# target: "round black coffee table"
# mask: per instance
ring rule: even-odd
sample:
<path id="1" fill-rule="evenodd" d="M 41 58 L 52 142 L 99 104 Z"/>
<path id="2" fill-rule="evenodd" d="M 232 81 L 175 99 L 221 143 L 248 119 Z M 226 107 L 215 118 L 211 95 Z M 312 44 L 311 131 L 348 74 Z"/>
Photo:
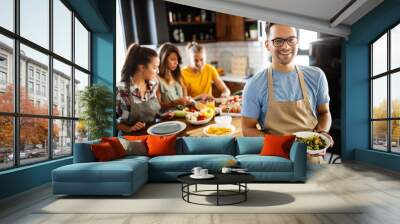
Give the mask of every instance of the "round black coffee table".
<path id="1" fill-rule="evenodd" d="M 217 205 L 217 206 L 238 204 L 247 200 L 247 193 L 249 190 L 246 184 L 255 180 L 255 178 L 253 175 L 246 173 L 231 173 L 225 174 L 219 173 L 213 174 L 215 177 L 211 179 L 194 179 L 190 177 L 191 173 L 179 175 L 177 178 L 182 184 L 182 199 L 189 203 L 203 205 Z M 190 200 L 190 196 L 216 197 L 216 204 L 206 204 L 194 202 Z M 221 203 L 221 197 L 231 197 L 234 196 L 241 196 L 239 200 L 229 203 Z M 216 190 L 198 190 L 196 185 L 216 185 Z M 238 186 L 237 190 L 228 190 L 220 189 L 220 185 L 234 185 Z M 194 191 L 190 191 L 190 186 L 194 186 L 192 185 L 196 186 Z M 215 192 L 215 194 L 205 194 L 210 192 Z"/>

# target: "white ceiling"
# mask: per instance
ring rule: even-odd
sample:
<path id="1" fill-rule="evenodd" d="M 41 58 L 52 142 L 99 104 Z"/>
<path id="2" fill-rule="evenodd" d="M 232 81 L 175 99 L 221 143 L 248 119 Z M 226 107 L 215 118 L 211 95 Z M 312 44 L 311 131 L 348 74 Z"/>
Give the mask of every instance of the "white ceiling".
<path id="1" fill-rule="evenodd" d="M 260 7 L 268 9 L 273 9 L 303 16 L 307 16 L 316 18 L 320 19 L 329 20 L 347 4 L 351 0 L 251 0 L 247 1 L 239 0 L 223 0 L 223 1 L 239 3 L 243 3 L 257 7 Z"/>
<path id="2" fill-rule="evenodd" d="M 301 28 L 330 34 L 345 37 L 349 35 L 351 31 L 350 26 L 378 5 L 384 1 L 382 0 L 293 0 L 166 0 L 173 2 L 230 14 L 242 16 L 266 21 L 291 25 Z M 337 17 L 335 17 L 348 3 L 353 3 Z"/>

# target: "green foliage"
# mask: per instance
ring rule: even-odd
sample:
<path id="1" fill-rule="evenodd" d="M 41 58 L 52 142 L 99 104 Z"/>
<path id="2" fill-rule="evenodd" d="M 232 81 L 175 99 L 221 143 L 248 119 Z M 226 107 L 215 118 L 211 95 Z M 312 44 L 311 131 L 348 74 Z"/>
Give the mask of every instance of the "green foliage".
<path id="1" fill-rule="evenodd" d="M 377 122 L 373 122 L 373 129 L 374 137 L 385 138 L 387 135 L 387 121 L 375 121 Z M 387 104 L 387 100 L 384 100 L 380 102 L 378 106 L 374 107 L 373 108 L 373 118 L 388 118 Z M 394 119 L 391 123 L 392 133 L 392 140 L 396 140 L 400 138 L 400 122 Z M 394 118 L 399 118 L 400 116 L 400 100 L 396 99 L 393 99 L 391 103 L 392 110 L 391 117 Z"/>
<path id="2" fill-rule="evenodd" d="M 249 26 L 249 30 L 257 30 L 258 29 L 257 24 L 252 24 Z"/>
<path id="3" fill-rule="evenodd" d="M 80 97 L 80 102 L 79 106 L 81 107 L 82 111 L 81 119 L 84 120 L 87 126 L 89 134 L 89 140 L 96 139 L 102 137 L 109 136 L 109 133 L 107 131 L 112 125 L 113 109 L 112 111 L 113 103 L 113 95 L 111 91 L 104 85 L 96 84 L 89 87 L 87 87 L 79 93 Z"/>

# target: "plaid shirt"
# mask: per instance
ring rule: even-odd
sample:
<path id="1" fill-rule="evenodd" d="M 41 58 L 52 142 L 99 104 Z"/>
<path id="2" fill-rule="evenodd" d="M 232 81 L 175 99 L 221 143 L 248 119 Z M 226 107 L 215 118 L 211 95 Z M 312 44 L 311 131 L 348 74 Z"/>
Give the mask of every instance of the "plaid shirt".
<path id="1" fill-rule="evenodd" d="M 156 94 L 158 86 L 158 80 L 151 80 L 147 82 L 147 88 L 143 100 L 140 95 L 139 87 L 136 85 L 130 86 L 130 92 L 126 87 L 124 82 L 120 82 L 117 87 L 116 103 L 117 123 L 128 123 L 131 109 L 131 103 L 139 103 L 143 101 L 147 101 L 157 97 Z M 134 102 L 131 102 L 129 93 L 132 97 Z"/>

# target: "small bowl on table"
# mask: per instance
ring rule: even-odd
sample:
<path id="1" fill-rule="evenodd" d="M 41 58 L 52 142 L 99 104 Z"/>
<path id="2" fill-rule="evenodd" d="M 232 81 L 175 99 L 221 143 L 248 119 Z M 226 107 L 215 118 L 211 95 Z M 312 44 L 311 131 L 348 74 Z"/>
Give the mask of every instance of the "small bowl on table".
<path id="1" fill-rule="evenodd" d="M 214 119 L 216 124 L 219 125 L 223 126 L 226 125 L 226 126 L 230 125 L 232 121 L 232 117 L 230 116 L 225 115 L 223 116 L 216 116 Z"/>

